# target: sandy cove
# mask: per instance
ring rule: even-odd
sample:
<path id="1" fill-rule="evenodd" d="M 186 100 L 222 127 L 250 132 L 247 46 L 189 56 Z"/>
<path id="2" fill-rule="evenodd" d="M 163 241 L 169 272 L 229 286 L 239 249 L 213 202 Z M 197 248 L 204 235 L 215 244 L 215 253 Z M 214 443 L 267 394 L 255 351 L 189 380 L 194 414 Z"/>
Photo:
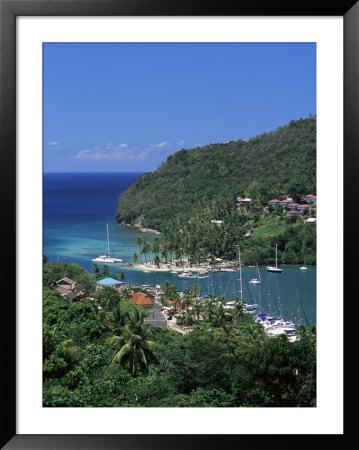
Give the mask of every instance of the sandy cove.
<path id="1" fill-rule="evenodd" d="M 163 264 L 163 263 L 158 266 L 152 263 L 147 263 L 149 264 L 132 264 L 127 267 L 130 268 L 137 270 L 147 270 L 151 271 L 168 272 L 175 271 L 179 273 L 180 273 L 184 270 L 189 270 L 193 272 L 203 272 L 206 270 L 202 267 L 190 267 L 186 265 L 182 267 L 172 266 L 169 264 Z"/>

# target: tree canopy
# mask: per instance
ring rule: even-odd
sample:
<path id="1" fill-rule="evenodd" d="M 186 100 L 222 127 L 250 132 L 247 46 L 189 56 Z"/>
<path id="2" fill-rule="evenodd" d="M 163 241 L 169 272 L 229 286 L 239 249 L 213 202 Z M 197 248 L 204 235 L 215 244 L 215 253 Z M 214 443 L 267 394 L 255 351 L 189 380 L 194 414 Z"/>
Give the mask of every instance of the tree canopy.
<path id="1" fill-rule="evenodd" d="M 265 133 L 246 141 L 240 140 L 198 147 L 188 150 L 183 149 L 168 157 L 166 162 L 154 172 L 145 174 L 121 196 L 117 210 L 117 222 L 133 224 L 139 223 L 143 226 L 162 230 L 170 219 L 178 217 L 189 219 L 199 207 L 208 204 L 217 197 L 226 198 L 234 201 L 237 195 L 247 193 L 263 204 L 273 198 L 288 194 L 316 194 L 316 117 L 294 121 L 270 133 Z"/>

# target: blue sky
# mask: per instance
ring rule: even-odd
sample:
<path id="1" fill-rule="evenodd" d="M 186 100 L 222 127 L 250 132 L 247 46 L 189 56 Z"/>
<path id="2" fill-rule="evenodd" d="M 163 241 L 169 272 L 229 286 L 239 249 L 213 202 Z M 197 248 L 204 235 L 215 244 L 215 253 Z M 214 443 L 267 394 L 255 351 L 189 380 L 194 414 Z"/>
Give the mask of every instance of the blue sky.
<path id="1" fill-rule="evenodd" d="M 316 113 L 316 44 L 132 44 L 50 44 L 44 44 L 44 127 L 43 132 L 44 172 L 132 172 L 153 171 L 171 154 L 182 148 L 188 149 L 213 143 L 250 138 L 286 124 L 293 119 L 305 118 Z"/>

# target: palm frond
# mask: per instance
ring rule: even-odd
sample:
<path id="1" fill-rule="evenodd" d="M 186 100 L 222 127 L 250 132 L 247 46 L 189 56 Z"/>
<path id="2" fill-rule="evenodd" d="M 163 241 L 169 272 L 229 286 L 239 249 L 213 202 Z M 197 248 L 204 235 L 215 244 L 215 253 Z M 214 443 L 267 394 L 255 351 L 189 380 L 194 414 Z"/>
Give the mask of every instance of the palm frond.
<path id="1" fill-rule="evenodd" d="M 117 363 L 121 363 L 121 361 L 125 356 L 131 352 L 131 347 L 130 343 L 126 343 L 128 344 L 123 345 L 119 351 L 117 352 L 112 361 L 112 364 Z"/>

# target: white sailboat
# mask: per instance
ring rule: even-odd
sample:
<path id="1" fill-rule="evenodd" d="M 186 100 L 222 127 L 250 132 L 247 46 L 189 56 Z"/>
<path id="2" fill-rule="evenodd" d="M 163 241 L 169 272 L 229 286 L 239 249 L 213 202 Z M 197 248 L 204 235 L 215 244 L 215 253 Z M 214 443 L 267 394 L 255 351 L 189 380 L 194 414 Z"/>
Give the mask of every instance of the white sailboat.
<path id="1" fill-rule="evenodd" d="M 267 271 L 269 272 L 282 273 L 283 271 L 283 269 L 279 268 L 278 267 L 277 249 L 277 243 L 276 245 L 276 263 L 275 267 L 271 266 L 267 266 Z"/>
<path id="2" fill-rule="evenodd" d="M 122 262 L 122 259 L 114 257 L 111 257 L 110 252 L 109 233 L 108 227 L 108 223 L 106 224 L 107 236 L 107 243 L 108 251 L 107 255 L 100 255 L 96 258 L 92 259 L 93 262 L 108 263 L 115 263 Z"/>
<path id="3" fill-rule="evenodd" d="M 248 282 L 251 284 L 261 284 L 261 279 L 259 270 L 258 265 L 257 263 L 257 268 L 258 278 L 253 278 Z"/>
<path id="4" fill-rule="evenodd" d="M 242 265 L 241 258 L 240 247 L 238 247 L 239 259 L 239 284 L 240 288 L 239 292 L 239 296 L 243 303 L 243 308 L 244 312 L 249 313 L 253 315 L 256 313 L 256 309 L 258 306 L 258 304 L 249 304 L 245 303 L 243 296 L 243 292 L 242 275 L 242 271 L 241 269 Z"/>

